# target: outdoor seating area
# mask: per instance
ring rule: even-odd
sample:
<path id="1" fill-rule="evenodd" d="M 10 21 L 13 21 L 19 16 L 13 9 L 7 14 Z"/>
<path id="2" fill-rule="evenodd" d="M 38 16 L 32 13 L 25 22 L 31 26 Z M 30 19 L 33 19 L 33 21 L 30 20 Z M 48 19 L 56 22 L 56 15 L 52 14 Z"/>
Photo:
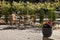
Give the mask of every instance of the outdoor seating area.
<path id="1" fill-rule="evenodd" d="M 10 15 L 9 17 L 9 21 L 8 19 L 9 23 L 7 24 L 12 25 L 18 26 L 16 27 L 19 28 L 22 26 L 26 27 L 28 25 L 32 26 L 30 25 L 34 26 L 35 22 L 35 16 L 33 15 L 19 15 L 13 14 L 15 15 Z"/>
<path id="2" fill-rule="evenodd" d="M 13 17 L 13 15 L 10 15 L 9 21 L 12 23 L 12 22 L 15 23 L 17 21 L 20 25 L 21 23 L 25 24 L 29 24 L 33 25 L 35 18 L 34 20 L 34 15 L 19 15 L 18 14 L 19 18 L 17 16 Z M 14 13 L 14 15 L 15 15 L 15 14 Z"/>

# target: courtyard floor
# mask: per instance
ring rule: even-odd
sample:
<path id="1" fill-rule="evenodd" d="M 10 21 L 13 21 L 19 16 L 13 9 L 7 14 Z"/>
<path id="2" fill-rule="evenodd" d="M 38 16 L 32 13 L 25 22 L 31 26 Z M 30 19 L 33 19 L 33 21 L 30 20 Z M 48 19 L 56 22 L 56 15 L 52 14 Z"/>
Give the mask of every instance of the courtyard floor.
<path id="1" fill-rule="evenodd" d="M 0 40 L 60 40 L 60 29 L 53 30 L 52 36 L 48 38 L 43 38 L 42 31 L 40 30 L 36 30 L 32 28 L 32 29 L 19 30 L 16 29 L 12 30 L 13 29 L 5 30 L 0 30 Z"/>

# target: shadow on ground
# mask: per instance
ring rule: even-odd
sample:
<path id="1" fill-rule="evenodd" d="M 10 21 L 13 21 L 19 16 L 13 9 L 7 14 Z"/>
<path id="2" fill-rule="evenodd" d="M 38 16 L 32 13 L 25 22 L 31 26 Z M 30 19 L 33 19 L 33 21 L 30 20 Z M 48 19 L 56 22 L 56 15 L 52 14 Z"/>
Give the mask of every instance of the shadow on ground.
<path id="1" fill-rule="evenodd" d="M 43 37 L 42 40 L 55 40 L 47 37 Z"/>
<path id="2" fill-rule="evenodd" d="M 13 29 L 18 29 L 15 27 L 5 27 L 7 28 L 3 28 L 2 30 L 6 30 Z"/>

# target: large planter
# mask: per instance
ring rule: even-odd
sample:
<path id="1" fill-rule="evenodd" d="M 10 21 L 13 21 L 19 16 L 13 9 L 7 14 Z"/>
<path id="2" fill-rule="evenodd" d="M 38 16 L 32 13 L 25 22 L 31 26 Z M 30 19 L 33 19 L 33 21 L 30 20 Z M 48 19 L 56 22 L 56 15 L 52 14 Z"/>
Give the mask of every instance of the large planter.
<path id="1" fill-rule="evenodd" d="M 50 37 L 52 34 L 52 27 L 51 27 L 48 25 L 43 25 L 42 30 L 43 37 Z"/>

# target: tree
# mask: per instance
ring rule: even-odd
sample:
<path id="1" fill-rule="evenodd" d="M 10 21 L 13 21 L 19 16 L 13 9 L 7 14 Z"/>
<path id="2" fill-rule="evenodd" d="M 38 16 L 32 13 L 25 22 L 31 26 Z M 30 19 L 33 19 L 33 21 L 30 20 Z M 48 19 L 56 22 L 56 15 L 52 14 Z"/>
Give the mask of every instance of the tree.
<path id="1" fill-rule="evenodd" d="M 3 16 L 4 14 L 5 16 L 5 20 L 7 24 L 8 20 L 8 16 L 9 12 L 8 11 L 11 6 L 8 2 L 6 4 L 5 1 L 3 1 L 1 7 Z"/>
<path id="2" fill-rule="evenodd" d="M 43 23 L 44 15 L 44 9 L 42 7 L 40 10 L 40 23 Z"/>
<path id="3" fill-rule="evenodd" d="M 53 8 L 49 8 L 48 11 L 48 19 L 52 20 L 53 23 L 56 19 L 56 13 L 54 11 L 57 9 Z"/>

